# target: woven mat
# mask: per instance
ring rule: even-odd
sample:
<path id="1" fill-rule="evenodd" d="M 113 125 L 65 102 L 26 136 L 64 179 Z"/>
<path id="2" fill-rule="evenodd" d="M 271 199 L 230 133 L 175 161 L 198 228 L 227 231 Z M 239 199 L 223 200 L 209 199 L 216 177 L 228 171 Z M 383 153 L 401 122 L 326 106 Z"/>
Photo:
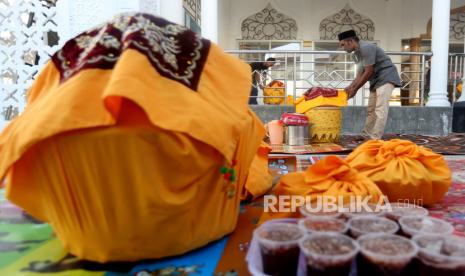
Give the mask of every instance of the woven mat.
<path id="1" fill-rule="evenodd" d="M 386 134 L 382 137 L 383 140 L 398 139 L 402 139 L 411 141 L 419 145 L 432 149 L 434 152 L 447 155 L 465 155 L 465 134 L 456 133 L 445 136 L 431 136 L 412 134 Z M 339 144 L 344 148 L 351 150 L 355 148 L 359 145 L 364 142 L 362 136 L 354 135 L 343 135 Z"/>

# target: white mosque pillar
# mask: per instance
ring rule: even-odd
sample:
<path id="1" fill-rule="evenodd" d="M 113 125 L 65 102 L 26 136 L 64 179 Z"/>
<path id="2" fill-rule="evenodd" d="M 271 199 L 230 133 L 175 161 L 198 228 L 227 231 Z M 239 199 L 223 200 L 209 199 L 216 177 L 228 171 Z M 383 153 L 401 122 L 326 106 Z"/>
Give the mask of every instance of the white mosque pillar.
<path id="1" fill-rule="evenodd" d="M 448 66 L 449 31 L 450 17 L 450 0 L 433 0 L 432 27 L 432 48 L 433 56 L 431 60 L 431 74 L 429 99 L 426 105 L 429 106 L 450 106 L 450 102 L 448 100 L 447 88 Z"/>
<path id="2" fill-rule="evenodd" d="M 201 33 L 203 37 L 208 39 L 215 43 L 219 42 L 218 41 L 218 0 L 201 0 Z"/>

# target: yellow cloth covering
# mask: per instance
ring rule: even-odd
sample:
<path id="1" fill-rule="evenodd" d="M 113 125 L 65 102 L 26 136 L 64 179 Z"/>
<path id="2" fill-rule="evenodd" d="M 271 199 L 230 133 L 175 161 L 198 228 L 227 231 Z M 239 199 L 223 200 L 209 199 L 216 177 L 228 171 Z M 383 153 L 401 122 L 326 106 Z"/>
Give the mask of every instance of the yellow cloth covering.
<path id="1" fill-rule="evenodd" d="M 37 218 L 50 222 L 57 236 L 71 253 L 81 258 L 102 262 L 109 261 L 125 261 L 176 255 L 199 247 L 230 233 L 236 225 L 240 201 L 250 168 L 264 135 L 263 125 L 247 106 L 251 82 L 249 66 L 183 27 L 172 24 L 160 18 L 144 14 L 126 14 L 68 41 L 63 48 L 54 55 L 31 87 L 27 109 L 8 126 L 0 136 L 0 174 L 7 177 L 7 197 Z M 269 177 L 266 170 L 259 171 L 253 166 L 254 178 Z M 248 185 L 254 195 L 258 194 L 251 181 Z"/>
<path id="2" fill-rule="evenodd" d="M 342 159 L 336 156 L 328 156 L 311 166 L 304 172 L 296 172 L 287 174 L 281 177 L 281 180 L 274 190 L 276 196 L 288 195 L 309 196 L 312 202 L 316 201 L 318 196 L 333 196 L 337 198 L 342 197 L 345 204 L 349 204 L 351 199 L 355 200 L 356 195 L 362 198 L 370 196 L 369 202 L 374 203 L 378 203 L 382 194 L 378 187 L 367 177 L 359 172 Z M 299 217 L 298 208 L 296 212 L 265 212 L 262 216 L 260 221 L 263 222 L 269 219 L 287 217 Z"/>
<path id="3" fill-rule="evenodd" d="M 306 95 L 302 96 L 296 100 L 295 104 L 297 113 L 301 113 L 303 114 L 316 107 L 323 106 L 347 106 L 347 94 L 344 89 L 338 89 L 335 95 L 327 96 L 323 93 L 317 93 L 317 96 L 306 101 Z M 320 89 L 324 89 L 328 90 L 330 89 L 324 88 L 315 87 L 316 90 Z"/>
<path id="4" fill-rule="evenodd" d="M 394 139 L 386 142 L 379 140 L 374 140 L 366 142 L 358 147 L 348 156 L 346 160 L 352 166 L 373 180 L 390 201 L 407 201 L 413 204 L 424 204 L 428 205 L 440 201 L 448 190 L 451 184 L 451 172 L 442 156 L 433 152 L 426 148 L 419 146 L 410 141 Z"/>

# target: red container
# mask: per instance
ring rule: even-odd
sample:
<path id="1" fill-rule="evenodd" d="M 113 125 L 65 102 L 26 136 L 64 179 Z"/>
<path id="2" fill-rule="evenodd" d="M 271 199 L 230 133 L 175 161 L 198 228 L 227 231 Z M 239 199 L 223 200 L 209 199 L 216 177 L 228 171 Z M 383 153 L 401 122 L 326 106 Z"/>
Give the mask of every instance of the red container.
<path id="1" fill-rule="evenodd" d="M 308 126 L 309 122 L 308 118 L 306 115 L 297 113 L 284 113 L 281 118 L 282 122 L 286 125 L 301 126 Z"/>

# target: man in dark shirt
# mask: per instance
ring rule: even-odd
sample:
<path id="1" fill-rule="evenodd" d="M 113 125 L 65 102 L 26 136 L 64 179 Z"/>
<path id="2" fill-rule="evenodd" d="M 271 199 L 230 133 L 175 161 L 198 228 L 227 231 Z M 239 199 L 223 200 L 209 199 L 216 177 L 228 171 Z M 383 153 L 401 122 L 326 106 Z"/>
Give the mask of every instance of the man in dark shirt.
<path id="1" fill-rule="evenodd" d="M 381 139 L 384 131 L 387 120 L 389 107 L 389 101 L 394 87 L 400 87 L 401 83 L 399 75 L 391 60 L 382 49 L 371 43 L 366 43 L 360 42 L 354 30 L 350 30 L 340 33 L 338 36 L 340 43 L 340 47 L 349 53 L 353 52 L 355 61 L 357 65 L 357 74 L 355 80 L 345 89 L 349 98 L 354 97 L 358 90 L 368 81 L 370 82 L 370 95 L 369 97 L 367 117 L 362 134 L 367 138 L 372 139 Z"/>
<path id="2" fill-rule="evenodd" d="M 251 68 L 252 76 L 252 85 L 251 92 L 249 100 L 249 104 L 252 105 L 257 105 L 258 88 L 259 86 L 262 90 L 265 86 L 264 80 L 265 78 L 266 71 L 275 64 L 276 60 L 275 58 L 271 57 L 264 62 L 254 62 L 250 64 Z"/>

